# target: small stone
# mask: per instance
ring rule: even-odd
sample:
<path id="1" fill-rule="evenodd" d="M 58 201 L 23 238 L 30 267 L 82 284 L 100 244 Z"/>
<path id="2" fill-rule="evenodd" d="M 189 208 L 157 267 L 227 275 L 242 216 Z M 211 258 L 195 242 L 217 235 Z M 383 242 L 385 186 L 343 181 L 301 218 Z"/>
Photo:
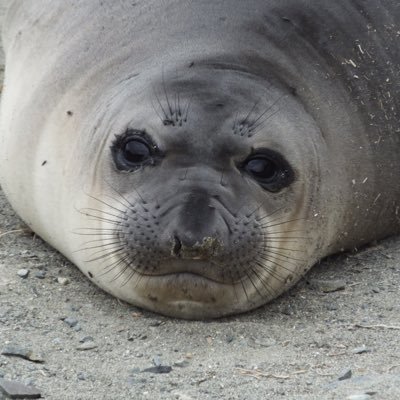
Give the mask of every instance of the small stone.
<path id="1" fill-rule="evenodd" d="M 67 278 L 63 277 L 58 277 L 57 280 L 58 283 L 64 286 L 69 284 L 70 282 L 71 281 Z"/>
<path id="2" fill-rule="evenodd" d="M 162 362 L 159 356 L 155 356 L 153 359 L 153 364 L 157 367 L 161 366 L 162 364 Z"/>
<path id="3" fill-rule="evenodd" d="M 179 392 L 174 392 L 174 398 L 177 400 L 194 400 L 194 398 L 185 393 Z"/>
<path id="4" fill-rule="evenodd" d="M 361 346 L 361 347 L 356 348 L 352 350 L 352 353 L 355 354 L 359 354 L 371 352 L 371 349 L 370 349 L 365 346 Z"/>
<path id="5" fill-rule="evenodd" d="M 72 317 L 68 317 L 63 320 L 70 328 L 71 328 L 75 327 L 78 324 L 78 320 L 76 318 Z"/>
<path id="6" fill-rule="evenodd" d="M 77 350 L 83 351 L 90 350 L 94 349 L 98 347 L 94 342 L 88 341 L 90 342 L 86 342 L 76 347 Z"/>
<path id="7" fill-rule="evenodd" d="M 95 339 L 91 336 L 85 336 L 83 337 L 78 341 L 82 343 L 89 342 L 93 342 L 94 340 Z"/>
<path id="8" fill-rule="evenodd" d="M 83 380 L 87 380 L 87 374 L 84 372 L 79 372 L 77 375 L 78 380 L 85 381 Z"/>
<path id="9" fill-rule="evenodd" d="M 165 324 L 165 322 L 160 320 L 156 320 L 158 321 L 154 321 L 149 324 L 149 327 L 158 327 Z"/>
<path id="10" fill-rule="evenodd" d="M 39 390 L 32 386 L 27 386 L 15 381 L 11 381 L 0 378 L 0 391 L 4 393 L 8 397 L 12 399 L 33 399 L 40 398 L 41 394 Z"/>
<path id="11" fill-rule="evenodd" d="M 184 360 L 180 360 L 176 361 L 173 365 L 176 367 L 183 368 L 189 366 L 189 362 L 188 361 L 183 359 Z"/>
<path id="12" fill-rule="evenodd" d="M 344 380 L 349 379 L 352 377 L 352 373 L 351 369 L 347 368 L 348 369 L 343 370 L 339 375 L 337 379 L 340 381 Z"/>
<path id="13" fill-rule="evenodd" d="M 233 342 L 234 340 L 234 336 L 230 334 L 227 334 L 226 337 L 226 342 L 229 343 Z"/>
<path id="14" fill-rule="evenodd" d="M 368 394 L 354 394 L 347 397 L 346 400 L 367 400 L 371 399 L 371 396 Z"/>
<path id="15" fill-rule="evenodd" d="M 26 279 L 28 276 L 30 271 L 26 269 L 20 269 L 17 271 L 17 275 L 23 279 Z"/>
<path id="16" fill-rule="evenodd" d="M 33 362 L 42 363 L 44 362 L 43 356 L 34 352 L 34 351 L 20 347 L 16 346 L 6 346 L 2 351 L 1 355 L 19 357 Z"/>
<path id="17" fill-rule="evenodd" d="M 143 370 L 142 372 L 147 372 L 157 374 L 162 374 L 169 373 L 172 371 L 172 367 L 170 366 L 164 366 L 160 365 L 160 366 L 151 367 Z"/>
<path id="18" fill-rule="evenodd" d="M 44 279 L 46 276 L 46 271 L 42 270 L 39 270 L 41 271 L 37 271 L 35 274 L 35 277 L 39 279 Z"/>

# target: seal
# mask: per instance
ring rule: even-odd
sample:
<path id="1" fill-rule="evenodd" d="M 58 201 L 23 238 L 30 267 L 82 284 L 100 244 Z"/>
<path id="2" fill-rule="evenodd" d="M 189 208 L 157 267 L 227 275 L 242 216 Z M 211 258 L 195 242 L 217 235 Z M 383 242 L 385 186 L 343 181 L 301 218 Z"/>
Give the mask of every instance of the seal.
<path id="1" fill-rule="evenodd" d="M 96 0 L 38 0 L 34 2 L 14 2 L 7 15 L 3 36 L 6 57 L 5 84 L 1 108 L 0 183 L 15 210 L 37 234 L 65 255 L 102 289 L 126 301 L 161 314 L 185 318 L 211 318 L 247 311 L 268 302 L 296 283 L 315 262 L 330 254 L 399 232 L 400 123 L 399 118 L 400 8 L 397 0 L 235 0 L 107 2 Z"/>

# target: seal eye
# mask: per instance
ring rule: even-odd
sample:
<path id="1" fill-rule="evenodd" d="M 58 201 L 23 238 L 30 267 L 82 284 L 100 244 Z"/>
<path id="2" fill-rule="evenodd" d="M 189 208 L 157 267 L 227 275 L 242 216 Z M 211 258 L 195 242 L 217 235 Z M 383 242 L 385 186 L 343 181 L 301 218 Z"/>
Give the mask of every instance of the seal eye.
<path id="1" fill-rule="evenodd" d="M 134 171 L 146 165 L 153 165 L 162 157 L 157 147 L 146 132 L 135 130 L 128 130 L 122 135 L 117 135 L 111 147 L 111 150 L 114 162 L 118 170 L 127 171 Z"/>
<path id="2" fill-rule="evenodd" d="M 256 157 L 249 160 L 245 166 L 246 171 L 256 178 L 257 180 L 268 181 L 274 178 L 278 170 L 276 164 L 270 160 L 264 157 Z"/>
<path id="3" fill-rule="evenodd" d="M 288 163 L 280 154 L 269 149 L 259 149 L 248 157 L 240 166 L 238 167 L 252 177 L 264 189 L 272 192 L 276 192 L 292 183 L 294 179 L 294 172 Z"/>
<path id="4" fill-rule="evenodd" d="M 123 157 L 130 163 L 136 164 L 140 164 L 147 160 L 151 155 L 151 150 L 148 145 L 140 140 L 136 139 L 132 139 L 125 143 L 123 150 Z"/>

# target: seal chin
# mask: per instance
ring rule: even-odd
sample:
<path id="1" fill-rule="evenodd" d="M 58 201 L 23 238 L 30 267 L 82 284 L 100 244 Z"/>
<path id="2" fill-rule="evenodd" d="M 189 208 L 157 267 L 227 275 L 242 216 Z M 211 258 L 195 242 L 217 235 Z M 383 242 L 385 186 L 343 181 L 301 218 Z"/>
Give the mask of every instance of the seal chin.
<path id="1" fill-rule="evenodd" d="M 136 286 L 135 293 L 138 297 L 135 302 L 145 308 L 168 316 L 187 319 L 193 319 L 216 318 L 232 314 L 243 312 L 256 307 L 260 305 L 265 300 L 255 295 L 248 290 L 247 297 L 240 283 L 235 285 L 221 283 L 200 275 L 189 273 L 175 273 L 161 276 L 142 277 L 147 279 L 145 286 L 140 287 Z M 116 294 L 120 297 L 125 297 L 130 294 L 126 292 Z M 132 299 L 126 298 L 127 301 L 132 302 Z"/>

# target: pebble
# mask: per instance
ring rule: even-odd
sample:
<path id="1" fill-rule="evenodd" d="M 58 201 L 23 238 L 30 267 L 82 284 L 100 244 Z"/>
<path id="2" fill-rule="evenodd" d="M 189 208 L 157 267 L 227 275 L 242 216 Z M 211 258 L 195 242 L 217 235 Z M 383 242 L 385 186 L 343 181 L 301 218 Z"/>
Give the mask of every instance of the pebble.
<path id="1" fill-rule="evenodd" d="M 348 368 L 344 370 L 339 374 L 339 375 L 337 379 L 340 381 L 344 380 L 349 379 L 352 377 L 352 370 Z"/>
<path id="2" fill-rule="evenodd" d="M 12 399 L 33 399 L 40 398 L 41 394 L 39 390 L 32 386 L 26 386 L 21 383 L 14 381 L 7 380 L 0 378 L 0 391 L 4 393 L 8 397 Z"/>
<path id="3" fill-rule="evenodd" d="M 189 362 L 186 360 L 180 360 L 176 361 L 173 365 L 176 367 L 183 368 L 189 366 Z"/>
<path id="4" fill-rule="evenodd" d="M 10 345 L 12 346 L 7 346 L 3 349 L 1 354 L 7 356 L 13 356 L 22 358 L 33 362 L 42 363 L 44 362 L 43 356 L 34 352 L 34 351 L 24 348 L 18 346 Z"/>
<path id="5" fill-rule="evenodd" d="M 352 353 L 355 354 L 359 354 L 371 352 L 371 349 L 366 347 L 367 346 L 363 346 L 356 348 L 352 350 Z"/>
<path id="6" fill-rule="evenodd" d="M 62 320 L 71 328 L 75 327 L 78 323 L 78 320 L 76 318 L 72 317 L 68 317 Z"/>
<path id="7" fill-rule="evenodd" d="M 157 367 L 162 366 L 162 362 L 159 356 L 155 356 L 153 359 L 153 364 Z"/>
<path id="8" fill-rule="evenodd" d="M 26 269 L 20 269 L 17 271 L 17 275 L 23 279 L 26 279 L 28 276 L 30 271 Z"/>
<path id="9" fill-rule="evenodd" d="M 86 373 L 84 372 L 79 372 L 77 375 L 78 380 L 85 381 L 83 380 L 87 380 L 88 377 Z"/>
<path id="10" fill-rule="evenodd" d="M 367 394 L 354 394 L 347 397 L 346 400 L 367 400 L 371 399 L 371 396 Z"/>
<path id="11" fill-rule="evenodd" d="M 89 342 L 93 342 L 94 340 L 95 339 L 91 336 L 86 336 L 82 337 L 79 341 L 81 343 Z"/>
<path id="12" fill-rule="evenodd" d="M 35 274 L 35 277 L 39 279 L 44 279 L 46 276 L 46 271 L 42 270 L 39 270 L 41 271 L 37 271 Z"/>
<path id="13" fill-rule="evenodd" d="M 160 374 L 169 373 L 172 371 L 172 367 L 170 366 L 164 366 L 160 365 L 160 366 L 151 367 L 143 370 L 142 372 L 147 372 L 156 374 Z"/>
<path id="14" fill-rule="evenodd" d="M 235 338 L 233 335 L 229 334 L 227 334 L 226 337 L 226 342 L 229 343 L 233 342 Z"/>
<path id="15" fill-rule="evenodd" d="M 67 278 L 63 277 L 58 277 L 57 280 L 58 283 L 64 286 L 69 284 L 70 282 L 71 281 Z"/>
<path id="16" fill-rule="evenodd" d="M 90 341 L 86 342 L 85 342 L 75 348 L 78 350 L 83 351 L 90 350 L 94 349 L 98 347 L 94 342 Z"/>
<path id="17" fill-rule="evenodd" d="M 174 392 L 174 398 L 177 400 L 195 400 L 194 398 L 189 395 L 185 393 L 179 392 Z"/>

